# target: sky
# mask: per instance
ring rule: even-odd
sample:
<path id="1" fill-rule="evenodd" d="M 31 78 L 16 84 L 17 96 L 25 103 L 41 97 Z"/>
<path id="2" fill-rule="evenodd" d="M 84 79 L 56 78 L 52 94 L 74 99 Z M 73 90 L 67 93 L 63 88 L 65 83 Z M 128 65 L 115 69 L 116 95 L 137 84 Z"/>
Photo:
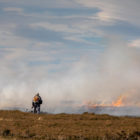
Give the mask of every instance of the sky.
<path id="1" fill-rule="evenodd" d="M 134 0 L 72 0 L 26 0 L 22 1 L 16 0 L 0 0 L 0 94 L 2 98 L 0 98 L 0 108 L 11 107 L 17 107 L 30 108 L 32 98 L 38 91 L 43 99 L 42 109 L 52 112 L 67 112 L 69 105 L 72 109 L 78 106 L 83 105 L 86 100 L 100 105 L 101 103 L 110 104 L 120 96 L 124 96 L 126 98 L 125 105 L 132 106 L 140 106 L 139 100 L 140 82 L 139 78 L 140 74 L 140 7 L 140 0 Z"/>

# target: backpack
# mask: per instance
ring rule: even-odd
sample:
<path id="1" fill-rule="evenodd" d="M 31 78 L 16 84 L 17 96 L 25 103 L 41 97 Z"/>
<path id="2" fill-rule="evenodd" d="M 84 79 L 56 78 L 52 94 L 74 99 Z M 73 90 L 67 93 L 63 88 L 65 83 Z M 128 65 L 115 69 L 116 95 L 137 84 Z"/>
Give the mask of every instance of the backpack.
<path id="1" fill-rule="evenodd" d="M 39 102 L 39 97 L 38 96 L 34 96 L 33 101 L 33 102 L 37 103 L 35 102 Z"/>
<path id="2" fill-rule="evenodd" d="M 41 103 L 43 102 L 41 98 L 40 97 L 39 104 L 43 104 Z"/>

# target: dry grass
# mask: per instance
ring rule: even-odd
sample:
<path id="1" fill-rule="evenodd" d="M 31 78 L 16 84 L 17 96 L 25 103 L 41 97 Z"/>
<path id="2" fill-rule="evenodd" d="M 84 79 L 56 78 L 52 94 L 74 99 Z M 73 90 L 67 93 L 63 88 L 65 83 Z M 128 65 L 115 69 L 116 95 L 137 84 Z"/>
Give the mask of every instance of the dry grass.
<path id="1" fill-rule="evenodd" d="M 140 118 L 124 117 L 115 117 L 107 115 L 98 115 L 86 113 L 82 114 L 83 115 L 77 114 L 60 114 L 54 115 L 48 114 L 44 114 L 36 115 L 38 114 L 25 113 L 18 111 L 0 111 L 0 140 L 12 139 L 13 140 L 47 140 L 140 140 Z"/>

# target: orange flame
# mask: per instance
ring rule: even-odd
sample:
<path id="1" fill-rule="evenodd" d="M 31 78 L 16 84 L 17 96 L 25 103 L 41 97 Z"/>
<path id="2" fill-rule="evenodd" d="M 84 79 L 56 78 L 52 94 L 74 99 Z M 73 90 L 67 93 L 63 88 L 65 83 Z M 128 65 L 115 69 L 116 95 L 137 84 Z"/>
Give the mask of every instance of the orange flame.
<path id="1" fill-rule="evenodd" d="M 118 107 L 123 106 L 124 106 L 123 100 L 124 102 L 124 98 L 125 97 L 121 96 L 114 102 L 112 102 L 112 106 Z"/>
<path id="2" fill-rule="evenodd" d="M 121 95 L 122 96 L 119 96 L 117 100 L 112 102 L 111 104 L 101 103 L 97 104 L 99 103 L 93 103 L 89 101 L 84 103 L 84 105 L 85 105 L 89 108 L 103 107 L 118 107 L 125 106 L 124 102 L 125 98 L 125 97 Z"/>

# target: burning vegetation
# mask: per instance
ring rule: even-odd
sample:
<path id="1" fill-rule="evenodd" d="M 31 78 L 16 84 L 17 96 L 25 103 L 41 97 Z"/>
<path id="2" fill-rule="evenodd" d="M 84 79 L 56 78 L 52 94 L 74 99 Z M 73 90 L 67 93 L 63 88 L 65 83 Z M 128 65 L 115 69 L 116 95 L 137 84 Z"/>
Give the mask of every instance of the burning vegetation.
<path id="1" fill-rule="evenodd" d="M 120 107 L 125 105 L 124 104 L 123 102 L 125 98 L 123 97 L 125 96 L 120 96 L 116 101 L 112 103 L 112 106 L 116 107 Z"/>
<path id="2" fill-rule="evenodd" d="M 103 107 L 123 107 L 128 105 L 125 105 L 126 98 L 124 97 L 126 96 L 121 96 L 123 95 L 119 96 L 117 100 L 112 102 L 112 103 L 109 104 L 105 103 L 93 103 L 89 101 L 84 103 L 84 105 L 88 107 L 89 108 Z"/>

